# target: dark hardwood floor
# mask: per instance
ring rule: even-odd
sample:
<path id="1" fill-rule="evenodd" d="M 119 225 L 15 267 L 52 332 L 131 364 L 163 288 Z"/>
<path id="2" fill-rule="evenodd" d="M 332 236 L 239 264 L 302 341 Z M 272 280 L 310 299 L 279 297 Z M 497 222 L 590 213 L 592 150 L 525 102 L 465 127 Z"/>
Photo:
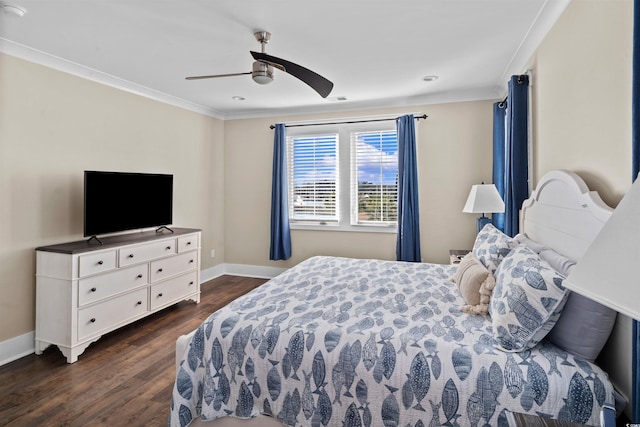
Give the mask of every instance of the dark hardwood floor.
<path id="1" fill-rule="evenodd" d="M 65 358 L 56 347 L 50 347 L 39 356 L 32 354 L 0 367 L 0 426 L 166 426 L 175 372 L 175 342 L 178 337 L 195 329 L 208 315 L 237 297 L 264 283 L 267 280 L 230 276 L 223 276 L 202 285 L 201 303 L 184 301 L 104 336 L 85 351 L 74 364 L 67 364 Z"/>

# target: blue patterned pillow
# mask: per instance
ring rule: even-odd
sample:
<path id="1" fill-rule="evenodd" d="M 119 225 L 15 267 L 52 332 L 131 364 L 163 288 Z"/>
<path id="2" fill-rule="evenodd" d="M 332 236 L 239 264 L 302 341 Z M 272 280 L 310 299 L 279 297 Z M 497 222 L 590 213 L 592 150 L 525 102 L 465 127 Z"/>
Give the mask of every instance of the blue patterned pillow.
<path id="1" fill-rule="evenodd" d="M 516 240 L 508 236 L 496 228 L 491 224 L 486 224 L 478 234 L 473 247 L 473 254 L 482 264 L 494 274 L 502 260 L 510 251 L 518 245 Z"/>
<path id="2" fill-rule="evenodd" d="M 496 271 L 496 283 L 490 303 L 490 313 L 492 318 L 493 336 L 497 347 L 505 351 L 516 352 L 531 348 L 543 339 L 553 327 L 559 318 L 569 293 L 562 285 L 564 277 L 530 249 L 520 245 L 506 256 Z"/>

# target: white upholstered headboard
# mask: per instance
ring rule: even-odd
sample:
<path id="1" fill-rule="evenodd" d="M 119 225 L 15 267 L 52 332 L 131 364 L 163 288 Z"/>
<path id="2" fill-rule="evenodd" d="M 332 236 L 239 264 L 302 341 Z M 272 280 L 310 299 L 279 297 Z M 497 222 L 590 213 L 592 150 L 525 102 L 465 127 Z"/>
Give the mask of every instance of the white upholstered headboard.
<path id="1" fill-rule="evenodd" d="M 575 173 L 562 170 L 556 170 L 547 173 L 540 179 L 530 198 L 523 202 L 520 219 L 520 232 L 525 234 L 529 238 L 552 248 L 563 255 L 578 261 L 586 251 L 588 247 L 613 212 L 612 208 L 606 205 L 596 191 L 590 191 L 584 181 Z M 631 393 L 632 348 L 631 343 L 631 320 L 619 314 L 614 330 L 598 361 L 601 366 L 609 375 L 617 390 L 629 400 Z"/>

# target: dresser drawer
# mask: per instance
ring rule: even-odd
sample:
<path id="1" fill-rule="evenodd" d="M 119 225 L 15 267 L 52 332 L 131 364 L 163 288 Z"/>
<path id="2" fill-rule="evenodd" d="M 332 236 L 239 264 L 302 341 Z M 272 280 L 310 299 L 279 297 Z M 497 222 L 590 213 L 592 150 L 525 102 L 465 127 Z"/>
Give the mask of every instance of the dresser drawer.
<path id="1" fill-rule="evenodd" d="M 176 239 L 174 238 L 133 246 L 120 249 L 119 254 L 119 266 L 121 267 L 151 260 L 153 259 L 172 255 L 176 253 Z"/>
<path id="2" fill-rule="evenodd" d="M 96 273 L 108 271 L 116 268 L 116 250 L 93 252 L 79 256 L 78 260 L 79 266 L 79 277 L 85 277 Z"/>
<path id="3" fill-rule="evenodd" d="M 114 327 L 131 319 L 145 315 L 148 309 L 147 298 L 148 288 L 145 287 L 127 294 L 122 295 L 93 306 L 88 307 L 78 310 L 78 339 L 81 340 L 88 337 L 98 335 Z"/>
<path id="4" fill-rule="evenodd" d="M 126 268 L 84 279 L 79 279 L 78 306 L 81 307 L 104 298 L 128 291 L 148 283 L 148 264 L 140 265 Z"/>
<path id="5" fill-rule="evenodd" d="M 192 251 L 169 258 L 162 259 L 151 262 L 150 275 L 150 282 L 153 283 L 176 275 L 197 268 L 198 264 L 198 251 Z"/>
<path id="6" fill-rule="evenodd" d="M 167 280 L 151 286 L 150 309 L 153 310 L 170 303 L 181 299 L 188 295 L 192 294 L 198 290 L 197 277 L 197 272 L 193 271 L 184 275 Z"/>
<path id="7" fill-rule="evenodd" d="M 180 253 L 189 251 L 197 249 L 199 246 L 198 238 L 198 234 L 194 234 L 190 235 L 184 236 L 178 238 L 178 252 Z"/>

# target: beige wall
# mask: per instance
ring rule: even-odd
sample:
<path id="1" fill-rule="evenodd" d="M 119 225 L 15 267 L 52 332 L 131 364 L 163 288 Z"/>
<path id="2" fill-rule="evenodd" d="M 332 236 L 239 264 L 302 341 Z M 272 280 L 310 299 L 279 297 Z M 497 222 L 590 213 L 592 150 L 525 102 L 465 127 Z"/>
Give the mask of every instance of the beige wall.
<path id="1" fill-rule="evenodd" d="M 575 171 L 611 205 L 615 206 L 631 184 L 631 53 L 633 2 L 629 0 L 573 0 L 531 60 L 533 72 L 532 104 L 533 108 L 533 173 L 534 183 L 547 171 L 560 168 Z M 267 119 L 225 121 L 225 236 L 226 262 L 256 265 L 290 266 L 314 254 L 340 255 L 394 259 L 395 235 L 292 230 L 293 258 L 287 262 L 268 262 L 269 241 L 270 165 L 273 133 L 268 126 L 273 123 L 308 119 L 308 117 L 279 117 Z M 430 117 L 418 123 L 422 249 L 425 261 L 446 262 L 447 249 L 471 247 L 474 234 L 474 216 L 460 212 L 471 184 L 491 180 L 491 102 L 483 102 L 411 107 L 409 111 L 422 111 Z M 611 356 L 608 366 L 622 392 L 630 395 L 630 321 L 622 317 L 614 338 L 624 351 Z M 350 112 L 349 116 L 405 113 L 406 109 L 390 109 L 382 111 Z M 316 115 L 315 119 L 339 117 L 339 115 Z"/>
<path id="2" fill-rule="evenodd" d="M 395 234 L 292 231 L 294 256 L 288 263 L 268 261 L 271 166 L 273 132 L 268 125 L 277 121 L 300 120 L 306 117 L 222 121 L 141 97 L 0 53 L 0 225 L 4 243 L 0 247 L 0 342 L 31 332 L 34 328 L 35 247 L 82 239 L 83 171 L 87 169 L 174 173 L 174 225 L 203 229 L 202 266 L 204 270 L 223 262 L 263 266 L 288 266 L 315 254 L 395 259 Z M 491 180 L 491 103 L 487 101 L 411 108 L 429 115 L 427 121 L 418 121 L 422 244 L 423 258 L 428 261 L 448 262 L 448 248 L 471 247 L 475 233 L 474 215 L 463 214 L 461 210 L 471 184 Z M 406 113 L 405 108 L 341 114 L 347 116 Z M 216 258 L 209 257 L 211 249 L 216 249 Z M 318 118 L 341 116 L 331 113 Z"/>
<path id="3" fill-rule="evenodd" d="M 174 174 L 174 225 L 203 229 L 203 253 L 216 246 L 221 256 L 214 259 L 202 256 L 203 269 L 223 260 L 223 166 L 223 121 L 160 103 L 6 55 L 0 54 L 0 237 L 0 342 L 33 331 L 35 314 L 35 247 L 83 238 L 83 171 L 88 169 L 168 173 Z"/>
<path id="4" fill-rule="evenodd" d="M 561 168 L 577 172 L 591 189 L 598 191 L 605 202 L 612 206 L 616 205 L 631 185 L 631 72 L 633 17 L 633 2 L 629 0 L 573 0 L 538 50 L 534 58 L 534 112 L 534 170 L 536 179 L 549 170 Z M 619 350 L 609 352 L 605 357 L 606 368 L 623 393 L 631 397 L 631 321 L 621 315 L 611 343 Z"/>
<path id="5" fill-rule="evenodd" d="M 536 181 L 546 171 L 559 168 L 569 169 L 580 174 L 591 188 L 600 192 L 607 203 L 614 207 L 629 187 L 631 179 L 631 68 L 633 4 L 632 0 L 574 0 L 548 35 L 534 57 L 534 165 Z"/>
<path id="6" fill-rule="evenodd" d="M 127 170 L 173 173 L 175 177 L 175 225 L 203 228 L 203 269 L 224 263 L 287 267 L 315 254 L 393 259 L 395 255 L 395 234 L 302 231 L 292 230 L 293 258 L 286 262 L 269 262 L 269 212 L 271 184 L 272 123 L 298 120 L 423 112 L 430 118 L 417 124 L 420 185 L 422 252 L 426 262 L 448 262 L 447 249 L 471 247 L 475 233 L 475 215 L 460 212 L 472 183 L 491 180 L 491 101 L 473 102 L 333 114 L 222 121 L 159 103 L 21 60 L 0 54 L 0 237 L 0 342 L 30 332 L 34 327 L 34 247 L 82 238 L 82 171 L 86 169 Z M 533 181 L 550 169 L 563 168 L 576 171 L 610 204 L 615 206 L 631 183 L 630 132 L 632 0 L 573 0 L 532 59 L 533 79 Z M 619 357 L 618 365 L 627 368 L 631 361 L 626 354 Z M 216 249 L 216 259 L 208 257 L 211 249 Z M 621 340 L 630 340 L 623 329 Z"/>
<path id="7" fill-rule="evenodd" d="M 423 112 L 430 117 L 415 124 L 417 133 L 420 203 L 421 251 L 425 261 L 447 263 L 449 248 L 471 248 L 475 234 L 475 216 L 461 212 L 472 183 L 491 182 L 492 134 L 492 102 L 484 101 L 383 110 L 351 112 L 347 114 L 315 115 L 313 119 L 366 116 L 387 114 L 398 115 L 409 112 Z M 272 123 L 305 120 L 311 118 L 297 116 L 262 119 L 230 120 L 225 122 L 225 262 L 230 263 L 282 267 L 288 267 L 314 255 L 329 255 L 368 258 L 395 259 L 396 234 L 384 233 L 344 232 L 292 230 L 292 257 L 289 261 L 269 262 L 271 177 L 273 141 L 273 131 L 269 127 Z"/>

